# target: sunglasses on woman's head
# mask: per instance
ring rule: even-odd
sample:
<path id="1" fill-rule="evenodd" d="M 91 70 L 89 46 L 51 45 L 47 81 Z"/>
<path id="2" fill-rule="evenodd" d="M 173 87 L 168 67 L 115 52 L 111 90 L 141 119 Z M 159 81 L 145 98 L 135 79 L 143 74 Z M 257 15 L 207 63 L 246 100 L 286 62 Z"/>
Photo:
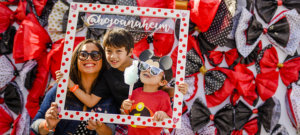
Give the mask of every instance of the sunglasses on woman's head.
<path id="1" fill-rule="evenodd" d="M 90 53 L 89 53 L 86 51 L 80 51 L 79 53 L 79 57 L 78 55 L 79 60 L 83 61 L 87 60 L 89 56 L 90 56 L 92 60 L 96 61 L 100 60 L 102 56 L 100 52 L 98 51 L 93 51 Z"/>
<path id="2" fill-rule="evenodd" d="M 153 75 L 157 75 L 161 73 L 162 71 L 163 73 L 163 70 L 159 68 L 152 66 L 144 62 L 140 62 L 139 67 L 140 70 L 143 71 L 148 70 L 150 67 L 150 74 Z"/>

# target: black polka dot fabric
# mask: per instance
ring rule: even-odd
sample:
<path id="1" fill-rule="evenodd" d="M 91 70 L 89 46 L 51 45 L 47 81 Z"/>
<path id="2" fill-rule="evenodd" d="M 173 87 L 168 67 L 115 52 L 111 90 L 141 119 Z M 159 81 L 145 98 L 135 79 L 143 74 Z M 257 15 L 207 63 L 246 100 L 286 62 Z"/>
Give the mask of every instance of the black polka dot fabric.
<path id="1" fill-rule="evenodd" d="M 222 1 L 220 4 L 214 19 L 208 31 L 204 32 L 203 33 L 204 36 L 206 40 L 212 44 L 222 46 L 226 45 L 227 41 L 226 42 L 227 38 L 232 29 L 233 24 L 232 19 L 234 15 L 234 14 L 232 15 L 236 8 L 236 1 L 234 0 L 222 0 Z"/>
<path id="2" fill-rule="evenodd" d="M 78 126 L 78 127 L 73 135 L 91 135 L 94 133 L 92 131 L 87 129 L 86 126 L 88 125 L 87 122 L 88 121 L 81 121 L 81 122 Z"/>
<path id="3" fill-rule="evenodd" d="M 186 76 L 192 75 L 193 74 L 197 72 L 199 72 L 199 71 L 203 64 L 202 60 L 196 51 L 193 48 L 187 52 L 186 63 L 186 67 L 185 72 L 186 70 Z"/>
<path id="4" fill-rule="evenodd" d="M 208 95 L 213 94 L 213 93 L 221 88 L 222 88 L 223 85 L 226 78 L 226 75 L 219 71 L 207 71 L 204 77 L 205 83 L 205 94 Z"/>

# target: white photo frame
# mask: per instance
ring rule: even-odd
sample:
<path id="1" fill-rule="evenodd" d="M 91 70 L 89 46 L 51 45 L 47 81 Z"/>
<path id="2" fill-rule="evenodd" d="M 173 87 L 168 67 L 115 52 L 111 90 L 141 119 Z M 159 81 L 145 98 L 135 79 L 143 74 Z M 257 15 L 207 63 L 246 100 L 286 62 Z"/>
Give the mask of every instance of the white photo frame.
<path id="1" fill-rule="evenodd" d="M 110 5 L 102 4 L 98 4 L 82 3 L 72 2 L 70 5 L 70 9 L 65 40 L 65 44 L 63 52 L 62 61 L 60 70 L 64 75 L 58 85 L 56 96 L 56 101 L 61 109 L 59 116 L 59 118 L 63 119 L 76 120 L 81 120 L 96 119 L 106 123 L 126 124 L 131 125 L 136 125 L 157 127 L 176 128 L 181 128 L 181 117 L 182 113 L 183 97 L 182 93 L 178 91 L 177 84 L 184 82 L 185 74 L 186 55 L 188 36 L 189 14 L 190 14 L 188 10 L 165 9 L 161 8 L 136 7 L 130 6 Z M 178 43 L 178 52 L 176 72 L 176 79 L 173 108 L 173 113 L 172 118 L 163 120 L 159 122 L 153 121 L 151 117 L 137 116 L 126 115 L 116 114 L 110 114 L 90 112 L 78 111 L 64 110 L 66 94 L 67 90 L 68 79 L 70 68 L 72 51 L 76 32 L 76 26 L 79 12 L 99 13 L 108 14 L 130 15 L 139 16 L 170 18 L 181 19 L 180 23 Z"/>

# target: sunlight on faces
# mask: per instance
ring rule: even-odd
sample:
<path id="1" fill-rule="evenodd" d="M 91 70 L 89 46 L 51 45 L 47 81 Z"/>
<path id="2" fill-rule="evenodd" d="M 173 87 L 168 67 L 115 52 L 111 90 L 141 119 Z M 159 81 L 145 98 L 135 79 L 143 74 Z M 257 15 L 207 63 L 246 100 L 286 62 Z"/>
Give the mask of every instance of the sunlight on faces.
<path id="1" fill-rule="evenodd" d="M 164 74 L 164 72 L 161 72 L 157 75 L 151 75 L 150 70 L 151 68 L 148 69 L 140 72 L 140 76 L 141 82 L 147 85 L 154 85 L 161 86 L 166 85 L 167 81 L 165 80 L 163 80 Z M 159 68 L 159 62 L 154 61 L 151 59 L 150 59 L 145 62 L 145 63 L 149 64 L 151 66 Z"/>
<path id="2" fill-rule="evenodd" d="M 111 67 L 119 69 L 120 71 L 124 71 L 126 67 L 130 65 L 131 64 L 130 62 L 131 58 L 130 57 L 132 54 L 132 48 L 131 51 L 128 53 L 125 48 L 126 47 L 121 47 L 119 48 L 110 46 L 106 46 L 108 47 L 105 47 L 106 58 L 108 62 L 111 66 Z"/>
<path id="3" fill-rule="evenodd" d="M 81 73 L 82 74 L 92 74 L 100 72 L 102 65 L 102 59 L 98 60 L 99 61 L 94 61 L 90 55 L 89 55 L 87 59 L 85 60 L 80 60 L 78 57 L 77 61 L 78 69 Z M 96 45 L 95 45 L 92 43 L 88 43 L 84 45 L 83 45 L 81 49 L 81 51 L 85 51 L 89 53 L 91 53 L 93 51 L 99 51 L 99 50 Z"/>

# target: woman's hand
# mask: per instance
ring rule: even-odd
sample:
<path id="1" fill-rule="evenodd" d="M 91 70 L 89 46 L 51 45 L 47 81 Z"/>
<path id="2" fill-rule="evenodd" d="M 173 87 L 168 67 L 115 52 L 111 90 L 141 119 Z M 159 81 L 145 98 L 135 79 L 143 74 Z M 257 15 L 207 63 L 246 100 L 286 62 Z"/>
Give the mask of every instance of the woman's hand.
<path id="1" fill-rule="evenodd" d="M 159 111 L 155 112 L 155 113 L 153 117 L 153 120 L 156 121 L 162 121 L 166 118 L 170 118 L 169 117 L 164 111 Z"/>
<path id="2" fill-rule="evenodd" d="M 184 82 L 185 83 L 181 83 L 178 85 L 178 89 L 183 95 L 187 94 L 188 88 L 188 84 Z"/>
<path id="3" fill-rule="evenodd" d="M 51 106 L 46 112 L 45 116 L 47 127 L 47 128 L 51 130 L 54 129 L 60 120 L 58 114 L 59 112 L 57 103 L 53 102 L 52 101 Z"/>
<path id="4" fill-rule="evenodd" d="M 93 130 L 100 129 L 103 125 L 105 123 L 103 123 L 96 119 L 96 121 L 90 119 L 89 121 L 88 119 L 88 123 L 87 127 L 89 130 Z"/>

